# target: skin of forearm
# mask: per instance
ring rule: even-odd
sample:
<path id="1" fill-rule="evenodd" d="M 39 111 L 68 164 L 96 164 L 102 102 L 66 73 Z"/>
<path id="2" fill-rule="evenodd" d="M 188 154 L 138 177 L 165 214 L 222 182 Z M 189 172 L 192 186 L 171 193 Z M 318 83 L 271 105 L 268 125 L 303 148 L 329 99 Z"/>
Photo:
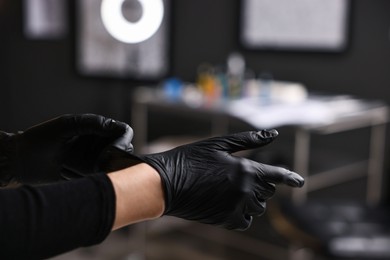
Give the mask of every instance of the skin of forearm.
<path id="1" fill-rule="evenodd" d="M 163 213 L 165 208 L 164 194 L 160 176 L 154 168 L 145 163 L 141 163 L 134 166 L 110 173 L 108 175 L 113 185 L 116 197 L 116 214 L 112 230 L 115 230 L 131 224 L 160 217 Z"/>

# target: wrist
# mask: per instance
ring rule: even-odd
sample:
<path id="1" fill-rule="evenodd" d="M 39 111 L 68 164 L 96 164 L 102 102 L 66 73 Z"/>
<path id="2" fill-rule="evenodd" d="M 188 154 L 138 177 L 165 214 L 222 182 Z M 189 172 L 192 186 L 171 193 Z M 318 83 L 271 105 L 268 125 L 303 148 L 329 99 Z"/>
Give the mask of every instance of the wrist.
<path id="1" fill-rule="evenodd" d="M 148 217 L 152 219 L 155 218 L 161 217 L 164 211 L 165 207 L 165 202 L 164 195 L 161 178 L 158 172 L 154 168 L 149 165 L 145 163 L 138 164 L 137 170 L 139 170 L 138 174 L 142 176 L 142 182 L 143 192 L 146 204 L 150 203 L 150 207 L 146 207 Z"/>
<path id="2" fill-rule="evenodd" d="M 161 182 L 161 178 L 157 171 L 146 163 L 141 163 L 134 166 L 126 168 L 122 170 L 110 173 L 108 175 L 113 184 L 116 196 L 116 215 L 113 229 L 116 229 L 126 225 L 146 220 L 154 219 L 159 217 L 163 214 L 165 206 L 164 196 Z"/>

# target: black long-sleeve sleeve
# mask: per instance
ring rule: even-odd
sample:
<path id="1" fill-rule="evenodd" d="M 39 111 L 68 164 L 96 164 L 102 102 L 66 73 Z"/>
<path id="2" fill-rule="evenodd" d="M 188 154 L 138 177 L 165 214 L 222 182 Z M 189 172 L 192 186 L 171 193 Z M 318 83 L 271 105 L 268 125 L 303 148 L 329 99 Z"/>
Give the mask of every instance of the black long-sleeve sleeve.
<path id="1" fill-rule="evenodd" d="M 98 244 L 106 238 L 111 230 L 115 215 L 115 193 L 111 182 L 105 174 L 80 179 L 41 186 L 25 186 L 0 190 L 0 259 L 39 259 L 51 257 L 71 250 L 80 247 Z"/>

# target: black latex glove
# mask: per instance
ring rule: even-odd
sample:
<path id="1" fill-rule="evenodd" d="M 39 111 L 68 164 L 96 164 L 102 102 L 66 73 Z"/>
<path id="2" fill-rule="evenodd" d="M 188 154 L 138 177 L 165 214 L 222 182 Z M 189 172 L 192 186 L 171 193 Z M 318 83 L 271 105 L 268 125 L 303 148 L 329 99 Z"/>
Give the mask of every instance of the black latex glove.
<path id="1" fill-rule="evenodd" d="M 65 115 L 48 121 L 32 127 L 23 132 L 12 134 L 0 132 L 0 184 L 5 185 L 12 180 L 22 183 L 42 183 L 55 181 L 72 178 L 78 175 L 95 173 L 101 170 L 97 167 L 99 158 L 103 152 L 111 146 L 131 154 L 133 148 L 131 142 L 133 135 L 133 131 L 127 124 L 97 115 L 91 114 L 82 114 L 80 115 Z"/>
<path id="2" fill-rule="evenodd" d="M 296 173 L 283 168 L 263 164 L 244 158 L 234 156 L 231 154 L 239 151 L 263 146 L 271 142 L 279 133 L 275 130 L 268 131 L 264 130 L 258 132 L 252 131 L 239 133 L 227 136 L 212 138 L 186 145 L 161 153 L 140 156 L 144 161 L 156 169 L 161 176 L 165 195 L 166 206 L 164 214 L 197 221 L 203 223 L 217 225 L 229 229 L 246 230 L 250 225 L 253 217 L 264 213 L 266 206 L 266 200 L 273 196 L 275 192 L 275 184 L 283 183 L 293 187 L 301 187 L 304 183 L 304 179 Z"/>

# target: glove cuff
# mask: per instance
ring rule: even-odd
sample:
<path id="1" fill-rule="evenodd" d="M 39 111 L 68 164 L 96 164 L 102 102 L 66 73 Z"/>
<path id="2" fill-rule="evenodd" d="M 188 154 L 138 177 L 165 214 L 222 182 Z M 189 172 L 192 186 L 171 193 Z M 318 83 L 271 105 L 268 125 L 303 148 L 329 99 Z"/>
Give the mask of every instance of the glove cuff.
<path id="1" fill-rule="evenodd" d="M 169 203 L 172 199 L 172 195 L 168 186 L 167 177 L 162 167 L 159 166 L 158 162 L 151 159 L 144 155 L 139 155 L 139 156 L 125 152 L 122 150 L 114 147 L 107 152 L 105 154 L 100 160 L 99 168 L 106 172 L 111 172 L 119 170 L 136 165 L 141 163 L 145 163 L 154 168 L 160 175 L 164 192 L 165 208 L 163 215 L 167 215 L 171 211 L 170 207 L 171 203 Z"/>
<path id="2" fill-rule="evenodd" d="M 136 165 L 140 163 L 143 163 L 145 161 L 143 159 L 133 154 L 131 154 L 115 147 L 111 147 L 111 148 L 102 154 L 99 159 L 99 163 L 98 167 L 101 171 L 108 172 L 118 171 L 119 170 Z"/>
<path id="3" fill-rule="evenodd" d="M 164 193 L 165 207 L 165 209 L 163 215 L 169 215 L 172 211 L 171 207 L 172 205 L 173 195 L 171 191 L 172 190 L 170 184 L 169 178 L 165 171 L 163 166 L 161 166 L 159 161 L 152 158 L 146 155 L 141 155 L 140 158 L 142 160 L 157 171 L 161 178 L 162 185 Z"/>

